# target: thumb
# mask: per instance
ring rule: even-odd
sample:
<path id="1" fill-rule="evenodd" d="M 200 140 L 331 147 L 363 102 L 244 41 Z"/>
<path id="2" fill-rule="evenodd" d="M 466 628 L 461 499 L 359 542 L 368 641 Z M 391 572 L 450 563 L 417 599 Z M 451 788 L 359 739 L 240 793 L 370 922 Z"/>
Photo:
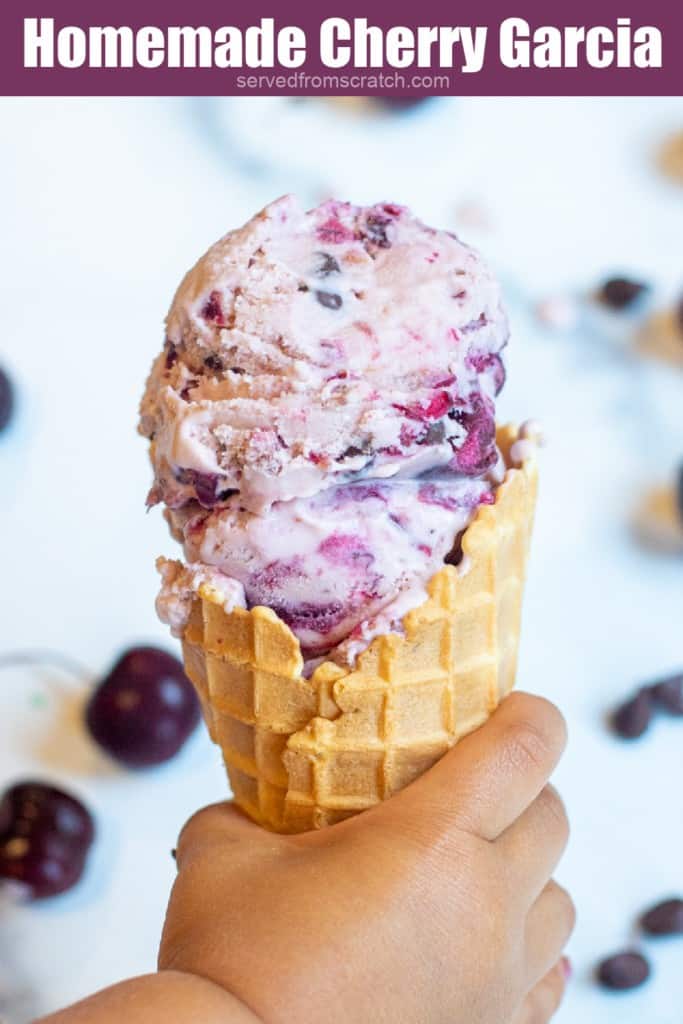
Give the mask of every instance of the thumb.
<path id="1" fill-rule="evenodd" d="M 269 834 L 253 822 L 233 802 L 221 802 L 209 806 L 195 813 L 184 826 L 178 839 L 176 854 L 176 860 L 179 871 L 195 858 L 203 855 L 218 845 L 226 855 L 232 847 L 233 853 L 236 848 L 247 844 L 251 846 Z"/>
<path id="2" fill-rule="evenodd" d="M 563 717 L 554 705 L 544 699 L 523 693 L 515 693 L 506 698 L 487 723 L 462 740 L 422 776 L 386 803 L 373 808 L 371 814 L 409 823 L 412 832 L 419 831 L 428 839 L 451 830 L 466 831 L 488 840 L 494 840 L 532 803 L 544 787 L 563 751 L 566 741 L 566 730 Z"/>

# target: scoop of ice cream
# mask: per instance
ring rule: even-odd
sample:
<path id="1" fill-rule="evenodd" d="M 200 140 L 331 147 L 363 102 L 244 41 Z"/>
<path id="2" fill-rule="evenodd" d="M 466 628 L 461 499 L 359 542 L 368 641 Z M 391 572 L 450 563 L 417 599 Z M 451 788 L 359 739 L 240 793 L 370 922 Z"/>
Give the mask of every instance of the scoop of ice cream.
<path id="1" fill-rule="evenodd" d="M 220 573 L 243 584 L 248 606 L 264 605 L 273 609 L 297 634 L 305 657 L 319 655 L 346 638 L 358 625 L 410 590 L 409 607 L 426 598 L 425 585 L 451 551 L 456 535 L 467 525 L 478 505 L 494 500 L 489 482 L 451 474 L 445 477 L 430 474 L 416 479 L 368 480 L 331 487 L 314 496 L 276 503 L 265 516 L 242 509 L 237 497 L 230 499 L 224 508 L 211 512 L 189 508 L 169 513 L 175 531 L 182 537 L 190 567 L 182 572 L 162 566 L 166 585 L 157 604 L 162 617 L 176 626 L 184 611 L 176 601 L 191 597 L 215 566 L 210 582 L 233 603 L 241 603 L 220 579 Z"/>
<path id="2" fill-rule="evenodd" d="M 153 367 L 142 406 L 141 429 L 150 439 L 155 478 L 149 502 L 164 501 L 172 535 L 182 543 L 188 565 L 160 561 L 163 584 L 156 608 L 180 636 L 201 587 L 210 586 L 227 609 L 268 605 L 293 629 L 308 660 L 330 655 L 349 662 L 377 631 L 400 628 L 400 616 L 426 599 L 426 584 L 450 553 L 457 553 L 459 537 L 481 504 L 491 502 L 499 468 L 493 400 L 505 381 L 501 355 L 508 332 L 497 285 L 477 254 L 451 234 L 424 226 L 402 207 L 387 203 L 365 209 L 331 201 L 307 213 L 289 196 L 276 202 L 211 248 L 181 283 L 168 316 L 166 345 Z"/>
<path id="3" fill-rule="evenodd" d="M 238 492 L 241 507 L 260 514 L 276 502 L 310 496 L 335 483 L 362 477 L 412 476 L 439 468 L 471 476 L 480 475 L 496 460 L 493 399 L 505 380 L 500 354 L 509 334 L 497 284 L 476 253 L 451 234 L 425 226 L 402 207 L 387 202 L 366 209 L 331 201 L 305 213 L 294 198 L 285 196 L 215 244 L 182 281 L 168 315 L 166 346 L 153 368 L 142 405 L 141 431 L 151 439 L 155 479 L 149 502 L 163 501 L 172 509 L 197 500 L 205 509 L 224 505 Z"/>

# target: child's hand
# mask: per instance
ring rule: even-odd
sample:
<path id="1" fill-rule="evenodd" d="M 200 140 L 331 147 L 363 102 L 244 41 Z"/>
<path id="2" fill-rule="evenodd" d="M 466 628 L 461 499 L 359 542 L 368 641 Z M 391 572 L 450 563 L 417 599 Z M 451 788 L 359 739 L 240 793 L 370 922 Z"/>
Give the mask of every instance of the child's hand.
<path id="1" fill-rule="evenodd" d="M 226 803 L 196 814 L 183 831 L 178 845 L 178 877 L 171 899 L 159 956 L 160 967 L 209 979 L 234 995 L 267 1024 L 359 1022 L 399 1024 L 543 1024 L 552 1016 L 564 992 L 566 962 L 560 959 L 574 923 L 574 909 L 568 894 L 550 879 L 567 841 L 568 827 L 562 803 L 547 781 L 565 745 L 565 727 L 559 712 L 546 701 L 523 694 L 509 696 L 487 725 L 468 737 L 420 779 L 386 803 L 330 829 L 286 838 L 263 831 Z"/>

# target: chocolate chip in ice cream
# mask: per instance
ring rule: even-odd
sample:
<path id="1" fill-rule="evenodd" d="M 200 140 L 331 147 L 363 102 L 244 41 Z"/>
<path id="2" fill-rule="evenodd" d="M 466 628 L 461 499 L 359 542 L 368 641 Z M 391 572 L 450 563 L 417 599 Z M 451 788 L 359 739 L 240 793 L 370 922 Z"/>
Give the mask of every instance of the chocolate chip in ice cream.
<path id="1" fill-rule="evenodd" d="M 683 716 L 683 672 L 670 677 L 660 680 L 650 686 L 650 692 L 652 699 L 659 708 L 674 716 Z"/>
<path id="2" fill-rule="evenodd" d="M 316 291 L 315 294 L 317 301 L 324 307 L 331 310 L 336 310 L 340 309 L 343 303 L 341 296 L 335 293 L 324 291 Z"/>
<path id="3" fill-rule="evenodd" d="M 339 264 L 335 257 L 328 253 L 324 252 L 317 252 L 315 255 L 314 275 L 319 278 L 324 278 L 337 273 L 341 272 Z"/>
<path id="4" fill-rule="evenodd" d="M 614 730 L 619 736 L 625 739 L 636 739 L 643 735 L 649 726 L 652 715 L 652 703 L 649 690 L 644 688 L 614 711 L 611 717 L 611 723 Z"/>
<path id="5" fill-rule="evenodd" d="M 355 458 L 362 455 L 366 455 L 370 454 L 370 447 L 360 447 L 356 445 L 350 445 L 342 452 L 342 458 Z"/>
<path id="6" fill-rule="evenodd" d="M 457 567 L 461 563 L 463 558 L 462 537 L 462 532 L 456 538 L 450 552 L 445 556 L 444 561 L 447 564 Z"/>
<path id="7" fill-rule="evenodd" d="M 640 919 L 640 925 L 643 931 L 652 936 L 683 935 L 683 898 L 673 898 L 658 903 L 643 914 Z"/>
<path id="8" fill-rule="evenodd" d="M 651 971 L 649 963 L 642 954 L 634 951 L 626 951 L 614 955 L 602 961 L 598 966 L 596 972 L 596 978 L 601 986 L 616 991 L 622 991 L 632 989 L 641 985 L 649 978 Z"/>
<path id="9" fill-rule="evenodd" d="M 418 436 L 416 443 L 419 445 L 430 444 L 437 444 L 443 442 L 445 435 L 445 426 L 443 420 L 429 424 L 424 432 Z"/>
<path id="10" fill-rule="evenodd" d="M 204 364 L 208 369 L 218 373 L 224 371 L 224 366 L 223 362 L 219 356 L 213 353 L 204 358 Z"/>
<path id="11" fill-rule="evenodd" d="M 391 243 L 387 236 L 387 226 L 389 223 L 389 218 L 381 217 L 378 215 L 371 215 L 367 217 L 365 228 L 368 240 L 380 248 L 391 248 Z"/>
<path id="12" fill-rule="evenodd" d="M 649 289 L 648 284 L 623 277 L 615 277 L 606 280 L 602 285 L 598 293 L 599 300 L 605 305 L 616 310 L 623 310 L 629 307 Z"/>
<path id="13" fill-rule="evenodd" d="M 165 368 L 169 370 L 177 363 L 178 353 L 176 346 L 167 339 L 166 346 Z"/>

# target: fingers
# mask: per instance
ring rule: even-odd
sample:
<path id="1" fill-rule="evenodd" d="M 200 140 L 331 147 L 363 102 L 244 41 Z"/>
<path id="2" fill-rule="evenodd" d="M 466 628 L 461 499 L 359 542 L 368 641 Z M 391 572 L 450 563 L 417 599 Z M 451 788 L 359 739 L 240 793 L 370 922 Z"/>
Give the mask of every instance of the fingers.
<path id="1" fill-rule="evenodd" d="M 566 847 L 569 836 L 569 825 L 563 802 L 553 786 L 547 784 L 539 795 L 514 823 L 496 840 L 495 847 L 504 859 L 512 876 L 532 903 L 536 899 L 553 873 Z"/>
<path id="2" fill-rule="evenodd" d="M 560 1006 L 565 992 L 569 973 L 569 962 L 563 957 L 528 994 L 522 1007 L 514 1020 L 514 1024 L 547 1024 Z"/>
<path id="3" fill-rule="evenodd" d="M 177 843 L 176 858 L 179 871 L 193 855 L 205 851 L 208 846 L 218 842 L 225 847 L 248 840 L 253 842 L 258 840 L 264 832 L 232 803 L 224 802 L 206 807 L 193 815 L 182 829 Z"/>
<path id="4" fill-rule="evenodd" d="M 538 796 L 562 754 L 566 741 L 566 727 L 560 712 L 545 699 L 517 692 L 506 698 L 487 723 L 461 741 L 423 776 L 394 797 L 378 813 L 411 817 L 413 828 L 421 828 L 427 836 L 451 826 L 468 831 L 488 840 L 496 839 Z"/>
<path id="5" fill-rule="evenodd" d="M 567 891 L 556 882 L 551 879 L 531 908 L 527 917 L 525 936 L 526 949 L 527 979 L 529 986 L 535 985 L 559 959 L 574 929 L 576 914 L 573 902 Z"/>

